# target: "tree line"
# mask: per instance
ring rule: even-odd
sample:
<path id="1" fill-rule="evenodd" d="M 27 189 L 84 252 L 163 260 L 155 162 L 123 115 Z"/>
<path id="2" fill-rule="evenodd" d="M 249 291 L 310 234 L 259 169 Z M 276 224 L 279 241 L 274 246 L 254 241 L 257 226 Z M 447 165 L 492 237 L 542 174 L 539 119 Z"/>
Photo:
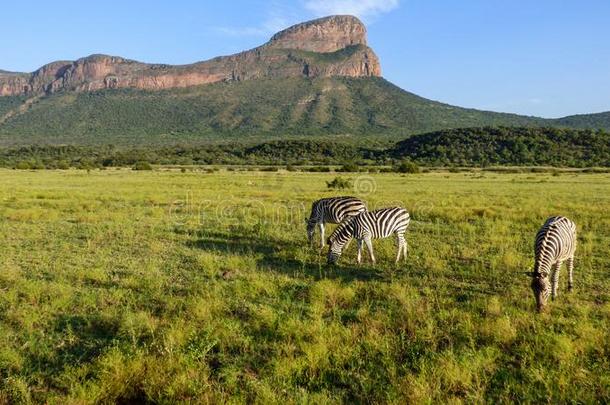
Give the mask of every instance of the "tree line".
<path id="1" fill-rule="evenodd" d="M 547 165 L 561 167 L 588 167 L 595 166 L 610 167 L 610 133 L 603 130 L 582 130 L 557 128 L 497 127 L 483 127 L 446 130 L 413 136 L 395 144 L 386 145 L 317 140 L 281 140 L 255 144 L 226 143 L 220 144 L 124 147 L 108 145 L 95 147 L 70 145 L 61 146 L 37 145 L 0 149 L 0 167 L 22 169 L 50 169 L 122 167 L 145 163 L 155 165 L 267 165 L 312 166 L 339 165 L 350 171 L 363 166 L 398 166 L 407 162 L 431 166 L 477 166 L 481 167 L 494 165 L 527 166 Z"/>

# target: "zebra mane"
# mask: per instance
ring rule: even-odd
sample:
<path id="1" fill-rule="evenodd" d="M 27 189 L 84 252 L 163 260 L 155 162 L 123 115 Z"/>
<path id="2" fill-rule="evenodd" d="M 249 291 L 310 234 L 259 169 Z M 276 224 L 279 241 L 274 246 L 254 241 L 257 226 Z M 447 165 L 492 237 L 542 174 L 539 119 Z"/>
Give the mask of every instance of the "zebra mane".
<path id="1" fill-rule="evenodd" d="M 355 216 L 350 216 L 343 220 L 337 227 L 334 231 L 329 238 L 330 241 L 335 240 L 337 236 L 347 234 L 351 236 L 351 235 L 353 231 L 353 223 L 356 219 L 357 215 Z"/>
<path id="2" fill-rule="evenodd" d="M 557 223 L 563 220 L 563 217 L 558 216 L 553 218 L 553 220 L 549 222 L 540 245 L 540 256 L 545 252 L 549 236 L 552 230 L 557 227 Z M 548 272 L 541 272 L 539 268 L 542 260 L 539 260 L 539 257 L 536 257 L 536 261 L 535 265 L 534 274 L 548 276 Z"/>

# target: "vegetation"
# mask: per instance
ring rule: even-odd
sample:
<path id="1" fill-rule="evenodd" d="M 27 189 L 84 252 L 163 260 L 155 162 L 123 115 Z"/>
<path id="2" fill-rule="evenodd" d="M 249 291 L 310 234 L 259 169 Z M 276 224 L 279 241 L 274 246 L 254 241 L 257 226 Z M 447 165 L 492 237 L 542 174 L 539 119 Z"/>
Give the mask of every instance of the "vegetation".
<path id="1" fill-rule="evenodd" d="M 393 240 L 375 241 L 378 265 L 355 266 L 355 244 L 351 244 L 338 267 L 326 267 L 324 255 L 307 247 L 303 220 L 313 199 L 336 194 L 324 184 L 334 176 L 326 174 L 239 172 L 202 173 L 173 171 L 137 172 L 113 169 L 104 171 L 1 171 L 0 183 L 0 403 L 340 403 L 450 403 L 565 402 L 606 403 L 610 400 L 610 276 L 610 224 L 608 216 L 610 177 L 606 174 L 506 174 L 490 172 L 368 175 L 377 183 L 375 194 L 358 194 L 373 208 L 400 203 L 409 209 L 413 219 L 407 234 L 409 249 L 408 263 L 395 266 Z M 566 273 L 562 273 L 560 295 L 545 314 L 537 315 L 525 271 L 532 269 L 532 238 L 547 216 L 560 213 L 573 218 L 580 227 L 574 293 L 565 293 Z"/>
<path id="2" fill-rule="evenodd" d="M 395 169 L 395 171 L 399 173 L 409 173 L 413 174 L 421 172 L 419 166 L 415 163 L 409 160 L 403 160 Z"/>
<path id="3" fill-rule="evenodd" d="M 595 129 L 601 128 L 610 129 L 610 112 L 603 112 L 605 113 L 591 114 L 587 114 L 577 115 L 561 118 L 554 121 L 561 126 L 576 128 L 580 128 Z"/>
<path id="4" fill-rule="evenodd" d="M 554 124 L 542 119 L 459 108 L 425 99 L 405 91 L 380 78 L 337 78 L 312 79 L 301 78 L 246 81 L 235 83 L 220 83 L 190 88 L 161 91 L 111 90 L 88 93 L 59 93 L 42 98 L 25 111 L 0 124 L 0 145 L 63 144 L 93 145 L 108 144 L 135 146 L 164 145 L 180 143 L 189 144 L 230 139 L 259 141 L 270 138 L 287 139 L 304 136 L 367 138 L 401 139 L 412 134 L 450 128 L 496 125 L 522 126 Z M 0 96 L 0 105 L 13 105 L 24 100 Z"/>
<path id="5" fill-rule="evenodd" d="M 370 166 L 394 166 L 395 170 L 403 172 L 416 172 L 416 165 L 451 166 L 526 165 L 542 165 L 578 167 L 597 166 L 610 167 L 610 133 L 603 131 L 544 128 L 501 128 L 469 128 L 443 131 L 413 136 L 396 144 L 377 142 L 358 143 L 322 140 L 296 140 L 274 141 L 258 144 L 236 143 L 193 145 L 122 147 L 108 145 L 102 146 L 28 146 L 0 149 L 0 167 L 64 169 L 68 167 L 89 168 L 127 166 L 131 167 L 141 161 L 157 165 L 290 165 L 293 171 L 296 166 L 323 166 L 306 169 L 328 171 L 328 165 L 341 166 L 340 171 L 349 172 L 367 171 Z"/>
<path id="6" fill-rule="evenodd" d="M 398 143 L 392 153 L 394 157 L 408 156 L 422 163 L 437 165 L 448 165 L 452 164 L 463 165 L 546 165 L 579 167 L 588 166 L 610 166 L 610 133 L 603 131 L 563 129 L 555 128 L 504 128 L 470 128 L 441 131 L 413 137 Z"/>
<path id="7" fill-rule="evenodd" d="M 149 163 L 145 161 L 139 161 L 134 165 L 133 169 L 137 171 L 141 171 L 148 170 L 148 171 L 153 170 L 153 168 L 150 163 Z"/>
<path id="8" fill-rule="evenodd" d="M 350 180 L 340 177 L 335 177 L 332 181 L 328 181 L 326 182 L 327 186 L 327 188 L 341 190 L 350 189 L 354 186 Z"/>

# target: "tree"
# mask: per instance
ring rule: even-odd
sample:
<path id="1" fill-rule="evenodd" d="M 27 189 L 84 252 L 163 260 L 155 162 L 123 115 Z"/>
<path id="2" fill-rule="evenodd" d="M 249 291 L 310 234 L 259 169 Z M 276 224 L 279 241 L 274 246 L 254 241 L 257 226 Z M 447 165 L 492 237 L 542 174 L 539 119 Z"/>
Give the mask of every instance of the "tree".
<path id="1" fill-rule="evenodd" d="M 401 173 L 409 173 L 413 174 L 421 172 L 419 166 L 415 163 L 409 160 L 405 160 L 399 164 L 395 169 L 396 172 Z"/>

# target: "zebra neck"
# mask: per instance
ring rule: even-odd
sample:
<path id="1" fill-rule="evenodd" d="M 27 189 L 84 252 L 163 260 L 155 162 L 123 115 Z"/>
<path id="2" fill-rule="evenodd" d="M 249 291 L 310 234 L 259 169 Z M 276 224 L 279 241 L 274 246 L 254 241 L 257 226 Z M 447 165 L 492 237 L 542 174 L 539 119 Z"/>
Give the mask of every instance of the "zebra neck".
<path id="1" fill-rule="evenodd" d="M 543 256 L 539 258 L 538 257 L 535 263 L 534 269 L 534 273 L 547 275 L 550 274 L 551 269 L 552 265 L 552 262 L 549 257 Z"/>
<path id="2" fill-rule="evenodd" d="M 342 250 L 349 240 L 352 239 L 352 235 L 346 235 L 345 237 L 341 237 L 336 243 L 338 248 Z"/>
<path id="3" fill-rule="evenodd" d="M 353 238 L 354 229 L 353 224 L 349 223 L 351 224 L 346 224 L 340 231 L 337 236 L 336 242 L 337 246 L 341 249 L 346 245 L 349 240 Z"/>

